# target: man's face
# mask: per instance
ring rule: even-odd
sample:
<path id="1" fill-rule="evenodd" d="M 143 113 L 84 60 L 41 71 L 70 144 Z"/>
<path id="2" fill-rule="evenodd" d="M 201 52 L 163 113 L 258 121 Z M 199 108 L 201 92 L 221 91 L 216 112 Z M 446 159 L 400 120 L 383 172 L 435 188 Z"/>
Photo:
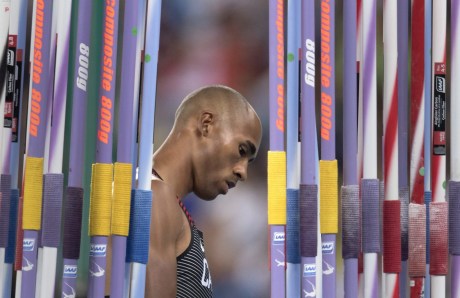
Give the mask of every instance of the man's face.
<path id="1" fill-rule="evenodd" d="M 235 187 L 238 181 L 243 181 L 247 179 L 247 169 L 248 165 L 256 156 L 261 140 L 261 127 L 259 119 L 251 112 L 249 115 L 236 115 L 231 119 L 223 120 L 213 126 L 207 138 L 205 138 L 201 149 L 196 167 L 194 186 L 194 192 L 201 198 L 207 200 L 213 200 L 218 194 L 226 194 L 231 188 Z"/>

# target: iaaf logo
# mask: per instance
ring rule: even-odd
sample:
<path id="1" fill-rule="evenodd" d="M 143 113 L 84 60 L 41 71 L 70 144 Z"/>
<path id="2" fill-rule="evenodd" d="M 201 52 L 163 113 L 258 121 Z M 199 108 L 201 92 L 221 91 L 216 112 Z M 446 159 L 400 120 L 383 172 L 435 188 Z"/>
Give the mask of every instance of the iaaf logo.
<path id="1" fill-rule="evenodd" d="M 273 236 L 273 244 L 276 245 L 284 245 L 285 239 L 285 233 L 283 232 L 275 232 Z"/>
<path id="2" fill-rule="evenodd" d="M 436 80 L 436 88 L 438 92 L 445 93 L 445 78 L 441 77 L 437 77 Z"/>
<path id="3" fill-rule="evenodd" d="M 90 256 L 95 257 L 105 257 L 106 255 L 106 244 L 91 244 L 90 251 Z"/>
<path id="4" fill-rule="evenodd" d="M 335 243 L 333 242 L 323 242 L 322 245 L 322 253 L 325 254 L 332 254 L 334 253 L 334 249 Z"/>
<path id="5" fill-rule="evenodd" d="M 304 264 L 303 276 L 306 277 L 315 276 L 316 274 L 316 264 Z"/>
<path id="6" fill-rule="evenodd" d="M 27 251 L 29 252 L 34 250 L 35 243 L 35 239 L 30 238 L 26 238 L 24 239 L 23 240 L 23 251 Z"/>
<path id="7" fill-rule="evenodd" d="M 7 53 L 7 65 L 12 66 L 14 65 L 14 51 L 12 50 L 8 50 Z"/>
<path id="8" fill-rule="evenodd" d="M 66 278 L 77 278 L 78 267 L 75 265 L 65 265 L 64 268 L 63 277 Z"/>

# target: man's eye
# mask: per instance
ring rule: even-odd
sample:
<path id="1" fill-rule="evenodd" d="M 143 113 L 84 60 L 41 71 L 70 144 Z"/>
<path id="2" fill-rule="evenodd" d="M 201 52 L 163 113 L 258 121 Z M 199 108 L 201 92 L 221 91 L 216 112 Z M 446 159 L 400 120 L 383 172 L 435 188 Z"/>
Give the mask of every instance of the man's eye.
<path id="1" fill-rule="evenodd" d="M 242 147 L 240 144 L 239 148 L 239 152 L 240 156 L 244 157 L 246 155 L 246 151 L 243 145 Z"/>

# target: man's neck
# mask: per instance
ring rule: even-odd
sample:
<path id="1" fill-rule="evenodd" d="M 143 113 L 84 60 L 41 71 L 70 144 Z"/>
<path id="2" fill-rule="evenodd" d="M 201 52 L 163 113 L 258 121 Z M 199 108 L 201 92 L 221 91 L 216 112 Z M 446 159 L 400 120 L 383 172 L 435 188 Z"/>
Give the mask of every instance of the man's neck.
<path id="1" fill-rule="evenodd" d="M 167 140 L 155 153 L 153 157 L 153 167 L 157 173 L 161 176 L 162 180 L 169 185 L 172 189 L 180 198 L 191 192 L 193 188 L 192 166 L 189 146 L 181 145 L 182 141 L 175 140 L 174 143 Z M 183 149 L 187 147 L 187 151 Z"/>

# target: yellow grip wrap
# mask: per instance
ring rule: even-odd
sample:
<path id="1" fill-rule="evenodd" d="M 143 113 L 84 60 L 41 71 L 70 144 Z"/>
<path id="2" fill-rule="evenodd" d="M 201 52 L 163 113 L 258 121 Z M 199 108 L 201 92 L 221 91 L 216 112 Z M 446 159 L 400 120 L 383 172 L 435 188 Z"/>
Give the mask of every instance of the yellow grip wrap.
<path id="1" fill-rule="evenodd" d="M 282 151 L 268 151 L 268 184 L 267 190 L 268 192 L 268 225 L 286 225 L 286 153 Z"/>
<path id="2" fill-rule="evenodd" d="M 90 225 L 89 230 L 90 236 L 109 236 L 111 231 L 110 227 L 111 215 L 112 191 L 113 169 L 113 164 L 105 164 L 100 163 L 92 165 L 92 178 L 90 200 Z"/>
<path id="3" fill-rule="evenodd" d="M 114 168 L 114 187 L 112 213 L 112 234 L 128 237 L 129 231 L 130 205 L 131 200 L 132 172 L 132 164 L 124 163 L 115 163 Z"/>
<path id="4" fill-rule="evenodd" d="M 26 159 L 25 171 L 24 192 L 23 215 L 23 230 L 40 230 L 41 228 L 42 195 L 43 185 L 43 158 L 31 157 L 27 156 Z"/>
<path id="5" fill-rule="evenodd" d="M 320 160 L 320 227 L 321 233 L 328 234 L 333 234 L 338 233 L 338 169 L 337 160 Z"/>

